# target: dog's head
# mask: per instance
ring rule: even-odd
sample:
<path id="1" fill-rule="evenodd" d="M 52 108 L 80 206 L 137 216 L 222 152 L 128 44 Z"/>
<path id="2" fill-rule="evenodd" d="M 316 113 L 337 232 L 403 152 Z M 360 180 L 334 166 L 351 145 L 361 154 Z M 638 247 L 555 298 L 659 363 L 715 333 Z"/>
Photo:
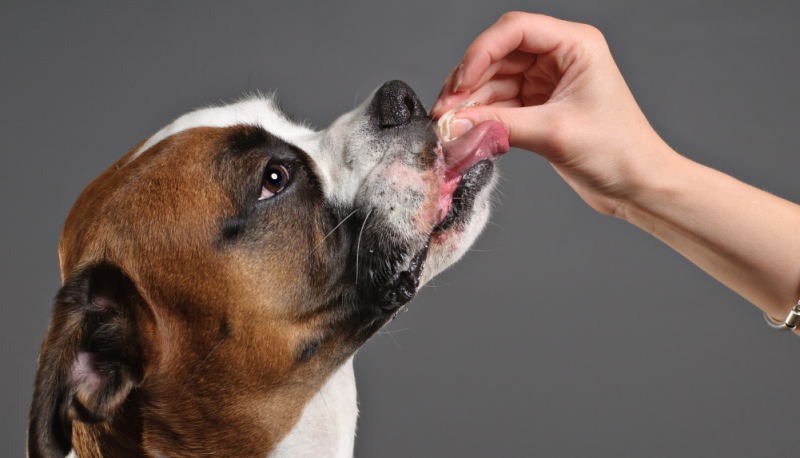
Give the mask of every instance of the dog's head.
<path id="1" fill-rule="evenodd" d="M 30 457 L 64 456 L 73 447 L 138 448 L 141 444 L 164 455 L 264 456 L 297 421 L 303 407 L 330 375 L 409 301 L 423 283 L 457 260 L 475 239 L 488 219 L 490 189 L 494 182 L 493 160 L 508 149 L 504 129 L 495 122 L 478 126 L 444 152 L 426 112 L 407 84 L 389 81 L 358 109 L 341 116 L 327 129 L 318 133 L 285 117 L 270 98 L 252 98 L 230 105 L 199 110 L 181 117 L 129 153 L 89 185 L 76 202 L 64 226 L 59 251 L 64 285 L 57 297 L 51 326 L 41 350 L 29 428 Z"/>

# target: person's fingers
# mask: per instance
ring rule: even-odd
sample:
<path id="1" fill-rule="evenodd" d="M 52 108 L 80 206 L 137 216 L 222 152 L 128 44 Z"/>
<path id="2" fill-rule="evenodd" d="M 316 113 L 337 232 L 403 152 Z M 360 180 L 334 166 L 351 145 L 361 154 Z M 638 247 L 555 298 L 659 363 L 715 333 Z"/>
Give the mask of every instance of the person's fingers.
<path id="1" fill-rule="evenodd" d="M 478 84 L 489 67 L 516 50 L 532 54 L 539 54 L 557 52 L 556 60 L 562 73 L 568 68 L 574 58 L 575 46 L 585 34 L 585 25 L 563 21 L 547 16 L 526 13 L 512 12 L 504 15 L 492 26 L 480 35 L 468 48 L 461 63 L 451 78 L 452 91 L 468 91 Z"/>
<path id="2" fill-rule="evenodd" d="M 492 103 L 490 106 L 495 107 L 516 108 L 521 107 L 523 106 L 518 98 L 513 98 L 515 99 L 506 100 Z"/>
<path id="3" fill-rule="evenodd" d="M 533 70 L 535 66 L 521 74 L 509 75 L 496 75 L 493 79 L 478 87 L 475 92 L 471 93 L 465 91 L 453 94 L 446 94 L 434 104 L 435 109 L 430 114 L 432 118 L 437 119 L 461 102 L 466 99 L 485 105 L 496 105 L 501 106 L 499 102 L 514 100 L 513 104 L 502 103 L 502 106 L 533 106 L 545 104 L 552 96 L 558 83 L 543 75 L 541 71 Z"/>
<path id="4" fill-rule="evenodd" d="M 452 85 L 452 81 L 456 72 L 460 67 L 460 63 L 446 78 L 438 96 L 434 104 L 428 114 L 435 119 L 438 116 L 450 109 L 442 110 L 446 101 L 451 97 L 447 97 L 453 94 L 449 89 Z"/>
<path id="5" fill-rule="evenodd" d="M 469 100 L 483 106 L 506 107 L 521 106 L 521 102 L 519 98 L 522 76 L 520 75 L 508 75 L 506 76 L 499 76 L 483 85 L 474 93 L 469 95 Z M 467 120 L 450 120 L 448 127 L 449 135 L 451 139 L 457 138 L 465 133 L 475 124 Z"/>
<path id="6" fill-rule="evenodd" d="M 470 94 L 467 92 L 451 93 L 447 93 L 443 91 L 429 112 L 429 116 L 434 119 L 437 119 L 454 107 L 463 100 L 467 99 Z"/>
<path id="7" fill-rule="evenodd" d="M 490 65 L 479 82 L 475 86 L 476 91 L 492 79 L 497 75 L 513 75 L 520 74 L 527 71 L 536 62 L 536 55 L 519 51 L 514 51 L 503 59 Z M 457 68 L 447 78 L 439 95 L 430 112 L 430 116 L 435 119 L 449 110 L 466 98 L 474 100 L 470 93 L 475 91 L 463 92 L 453 92 L 448 88 L 451 88 L 452 81 L 456 73 Z"/>
<path id="8" fill-rule="evenodd" d="M 501 59 L 492 63 L 481 76 L 478 82 L 471 87 L 477 89 L 497 75 L 509 75 L 522 73 L 529 69 L 536 61 L 537 55 L 517 50 L 514 50 Z M 452 92 L 459 92 L 455 90 Z"/>
<path id="9" fill-rule="evenodd" d="M 471 101 L 484 105 L 493 105 L 499 102 L 507 101 L 513 99 L 518 99 L 521 91 L 522 81 L 522 75 L 509 75 L 497 76 L 483 85 L 468 97 Z"/>
<path id="10" fill-rule="evenodd" d="M 545 55 L 548 59 L 544 65 L 536 65 L 542 73 L 546 73 L 550 81 L 557 81 L 582 54 L 580 45 L 587 39 L 600 34 L 592 26 L 564 21 L 547 16 L 526 13 L 512 12 L 504 15 L 492 26 L 484 32 L 469 46 L 462 60 L 446 79 L 440 94 L 431 111 L 431 116 L 435 118 L 441 115 L 468 97 L 469 93 L 499 72 L 509 73 L 522 70 L 528 67 L 533 68 L 538 55 Z M 536 91 L 536 100 L 541 100 L 540 91 Z M 512 67 L 521 63 L 523 69 Z M 527 61 L 522 60 L 522 56 L 526 56 Z"/>
<path id="11" fill-rule="evenodd" d="M 469 93 L 454 93 L 450 90 L 454 76 L 459 67 L 457 67 L 447 77 L 434 104 L 428 114 L 434 119 L 437 119 L 456 105 L 465 99 L 466 99 Z"/>

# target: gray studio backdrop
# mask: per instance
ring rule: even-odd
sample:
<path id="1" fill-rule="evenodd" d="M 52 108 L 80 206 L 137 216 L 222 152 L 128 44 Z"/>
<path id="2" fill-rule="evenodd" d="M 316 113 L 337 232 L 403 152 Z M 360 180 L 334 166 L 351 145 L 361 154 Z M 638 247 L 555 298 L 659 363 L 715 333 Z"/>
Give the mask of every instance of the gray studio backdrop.
<path id="1" fill-rule="evenodd" d="M 206 104 L 232 100 L 247 91 L 277 90 L 287 111 L 322 128 L 389 79 L 407 81 L 430 108 L 442 82 L 473 38 L 508 10 L 526 10 L 594 24 L 603 31 L 634 94 L 657 131 L 682 154 L 786 198 L 800 202 L 800 86 L 800 5 L 796 2 L 540 0 L 525 1 L 380 2 L 139 2 L 135 4 L 4 2 L 0 6 L 0 240 L 0 456 L 22 456 L 36 358 L 59 283 L 57 244 L 62 221 L 82 188 L 128 150 L 181 113 Z M 644 232 L 621 221 L 595 213 L 537 155 L 514 149 L 499 164 L 504 174 L 493 222 L 465 259 L 422 290 L 410 307 L 356 355 L 356 368 L 361 410 L 356 457 L 642 456 L 796 456 L 797 445 L 800 339 L 768 330 L 759 311 Z"/>

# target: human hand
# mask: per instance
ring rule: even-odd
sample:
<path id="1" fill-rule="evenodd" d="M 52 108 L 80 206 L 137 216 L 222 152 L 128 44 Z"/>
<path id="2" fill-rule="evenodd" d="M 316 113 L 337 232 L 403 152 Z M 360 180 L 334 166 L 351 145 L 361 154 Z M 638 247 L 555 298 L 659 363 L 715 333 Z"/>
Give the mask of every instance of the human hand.
<path id="1" fill-rule="evenodd" d="M 603 35 L 594 27 L 534 14 L 514 12 L 504 15 L 469 46 L 462 61 L 446 80 L 431 114 L 436 119 L 465 99 L 480 103 L 480 106 L 459 111 L 450 122 L 451 136 L 456 137 L 482 121 L 497 120 L 508 130 L 510 145 L 533 151 L 545 157 L 586 202 L 600 212 L 620 216 L 621 205 L 644 183 L 649 181 L 675 153 L 656 134 L 635 101 L 612 57 Z"/>

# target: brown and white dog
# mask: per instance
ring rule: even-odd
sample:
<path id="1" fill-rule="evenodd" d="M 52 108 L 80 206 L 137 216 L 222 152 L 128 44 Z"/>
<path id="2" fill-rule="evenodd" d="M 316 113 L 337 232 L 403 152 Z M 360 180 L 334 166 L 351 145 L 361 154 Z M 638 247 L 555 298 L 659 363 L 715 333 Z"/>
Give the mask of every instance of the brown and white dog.
<path id="1" fill-rule="evenodd" d="M 430 119 L 411 89 L 404 82 L 387 82 L 360 107 L 340 117 L 321 133 L 289 120 L 269 97 L 253 97 L 230 105 L 202 109 L 180 117 L 119 160 L 84 190 L 66 220 L 59 247 L 63 286 L 57 295 L 52 321 L 40 353 L 28 431 L 28 457 L 347 457 L 352 457 L 357 410 L 352 358 L 358 348 L 412 299 L 419 287 L 463 255 L 487 222 L 495 176 L 492 162 L 509 148 L 502 125 L 487 121 L 442 148 Z"/>

